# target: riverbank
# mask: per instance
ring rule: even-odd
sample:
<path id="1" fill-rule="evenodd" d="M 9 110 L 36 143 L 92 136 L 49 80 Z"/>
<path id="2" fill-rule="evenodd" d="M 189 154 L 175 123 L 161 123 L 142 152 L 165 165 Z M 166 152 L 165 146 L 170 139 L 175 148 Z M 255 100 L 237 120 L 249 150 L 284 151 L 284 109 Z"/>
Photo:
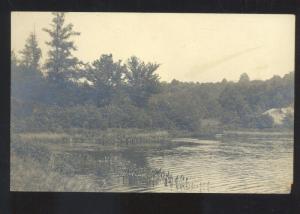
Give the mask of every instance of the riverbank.
<path id="1" fill-rule="evenodd" d="M 165 131 L 149 131 L 133 129 L 129 130 L 121 129 L 116 130 L 70 130 L 63 132 L 12 133 L 11 142 L 11 191 L 83 191 L 94 192 L 105 191 L 105 184 L 109 179 L 103 178 L 103 182 L 95 175 L 79 175 L 77 171 L 92 167 L 96 170 L 101 168 L 101 173 L 105 173 L 114 161 L 121 165 L 112 169 L 121 179 L 125 180 L 135 179 L 151 181 L 158 177 L 162 179 L 162 174 L 158 174 L 148 167 L 144 168 L 137 173 L 132 165 L 131 161 L 125 163 L 123 159 L 119 161 L 111 158 L 112 154 L 119 153 L 123 151 L 140 148 L 144 151 L 153 150 L 162 150 L 168 148 L 172 148 L 184 144 L 180 142 L 171 142 L 169 133 Z M 160 170 L 160 173 L 166 173 Z M 121 176 L 122 172 L 126 173 Z"/>
<path id="2" fill-rule="evenodd" d="M 213 139 L 243 137 L 254 137 L 252 136 L 261 137 L 270 136 L 293 137 L 294 133 L 292 129 L 280 129 L 276 128 L 268 129 L 243 129 L 239 128 L 235 129 L 221 129 L 211 130 L 208 132 L 191 132 L 179 130 L 156 130 L 134 129 L 126 129 L 122 128 L 118 129 L 99 130 L 79 129 L 71 129 L 53 132 L 12 132 L 12 142 L 39 143 L 46 143 L 66 145 L 91 145 L 114 146 L 135 146 L 144 145 L 142 146 L 151 145 L 168 145 L 175 142 L 171 139 L 178 138 Z"/>
<path id="3" fill-rule="evenodd" d="M 27 132 L 13 133 L 12 135 L 13 139 L 17 138 L 22 141 L 31 142 L 36 141 L 34 142 L 45 141 L 51 143 L 61 144 L 66 143 L 70 143 L 74 144 L 79 143 L 98 144 L 105 145 L 130 145 L 156 143 L 162 143 L 167 141 L 170 139 L 170 135 L 167 131 L 153 130 L 129 129 L 115 129 L 99 130 L 77 129 L 70 129 L 59 132 Z"/>

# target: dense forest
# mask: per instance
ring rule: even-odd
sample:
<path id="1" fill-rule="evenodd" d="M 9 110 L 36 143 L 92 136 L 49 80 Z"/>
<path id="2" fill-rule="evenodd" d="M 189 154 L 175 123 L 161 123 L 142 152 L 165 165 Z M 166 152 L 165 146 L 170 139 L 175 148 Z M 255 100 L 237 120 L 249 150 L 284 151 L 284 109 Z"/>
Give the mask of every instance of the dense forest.
<path id="1" fill-rule="evenodd" d="M 20 132 L 57 131 L 75 128 L 84 129 L 135 128 L 157 130 L 178 130 L 190 132 L 206 133 L 212 130 L 239 128 L 274 128 L 273 118 L 262 113 L 272 108 L 281 108 L 293 105 L 294 101 L 294 72 L 289 73 L 282 77 L 276 76 L 264 81 L 260 80 L 251 80 L 246 73 L 241 72 L 240 80 L 236 82 L 224 80 L 216 83 L 183 82 L 176 80 L 169 82 L 162 81 L 156 72 L 160 67 L 158 63 L 146 62 L 133 55 L 125 61 L 114 59 L 112 54 L 103 54 L 92 62 L 82 62 L 71 54 L 77 49 L 71 37 L 80 36 L 80 33 L 73 30 L 73 24 L 65 24 L 65 13 L 53 13 L 53 19 L 49 29 L 44 29 L 49 35 L 51 39 L 45 43 L 50 47 L 44 64 L 40 62 L 42 52 L 38 44 L 38 39 L 34 33 L 30 34 L 23 50 L 16 54 L 12 51 L 11 58 L 11 122 L 12 130 Z M 293 123 L 292 116 L 286 116 L 282 127 L 291 128 Z"/>

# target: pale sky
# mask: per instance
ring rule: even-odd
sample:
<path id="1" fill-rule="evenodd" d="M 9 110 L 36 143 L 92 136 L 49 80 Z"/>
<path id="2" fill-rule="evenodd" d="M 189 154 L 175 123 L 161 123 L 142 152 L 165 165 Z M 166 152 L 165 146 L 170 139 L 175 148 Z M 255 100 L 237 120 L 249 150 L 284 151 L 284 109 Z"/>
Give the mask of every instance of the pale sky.
<path id="1" fill-rule="evenodd" d="M 75 31 L 81 32 L 80 36 L 73 37 L 78 50 L 72 53 L 84 62 L 91 62 L 97 59 L 103 54 L 112 53 L 115 61 L 120 59 L 124 61 L 134 55 L 147 62 L 155 62 L 161 64 L 157 72 L 162 80 L 169 81 L 176 79 L 182 81 L 215 82 L 220 81 L 224 78 L 235 81 L 239 79 L 240 74 L 246 72 L 253 79 L 266 79 L 276 75 L 282 76 L 287 73 L 294 70 L 295 34 L 295 19 L 294 15 L 217 14 L 135 13 L 81 13 L 71 12 L 66 14 L 66 24 L 73 23 Z M 34 28 L 43 54 L 42 62 L 46 59 L 48 47 L 44 42 L 50 39 L 47 33 L 41 30 L 45 27 L 49 29 L 52 18 L 52 14 L 48 12 L 12 12 L 12 26 L 11 47 L 16 53 L 24 47 L 25 41 Z"/>

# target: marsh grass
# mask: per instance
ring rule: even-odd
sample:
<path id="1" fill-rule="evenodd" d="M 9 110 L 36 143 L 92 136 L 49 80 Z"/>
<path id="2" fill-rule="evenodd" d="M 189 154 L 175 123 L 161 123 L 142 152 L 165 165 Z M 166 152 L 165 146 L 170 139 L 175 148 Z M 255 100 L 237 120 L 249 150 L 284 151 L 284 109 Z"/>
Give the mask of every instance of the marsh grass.
<path id="1" fill-rule="evenodd" d="M 105 178 L 97 177 L 97 174 L 90 174 L 80 173 L 81 170 L 92 169 L 94 172 L 98 171 L 102 174 L 119 176 L 120 181 L 125 186 L 141 186 L 152 187 L 160 185 L 181 190 L 189 188 L 193 185 L 189 178 L 184 175 L 174 175 L 161 169 L 154 169 L 147 167 L 139 167 L 131 162 L 124 159 L 114 159 L 108 154 L 115 149 L 119 150 L 123 148 L 127 149 L 131 147 L 141 146 L 146 149 L 148 146 L 153 147 L 175 146 L 183 143 L 181 142 L 170 142 L 169 132 L 163 131 L 147 131 L 136 129 L 112 129 L 107 131 L 99 130 L 69 130 L 68 132 L 56 133 L 47 132 L 37 133 L 13 133 L 11 140 L 11 191 L 83 191 L 92 192 L 105 191 L 105 184 L 109 181 L 109 177 Z M 99 151 L 103 152 L 107 150 L 108 155 L 104 156 L 103 160 L 99 157 L 93 157 L 84 152 L 89 151 L 95 152 Z"/>
<path id="2" fill-rule="evenodd" d="M 18 156 L 14 151 L 11 156 L 11 191 L 55 191 L 62 192 L 60 191 L 81 192 L 96 192 L 107 191 L 107 186 L 105 186 L 109 179 L 102 178 L 102 182 L 99 182 L 100 176 L 89 174 L 85 175 L 73 173 L 64 173 L 56 167 L 51 166 L 51 160 L 43 163 L 37 161 L 29 156 L 23 157 Z M 94 167 L 99 167 L 103 170 L 107 171 L 108 170 L 120 179 L 120 182 L 125 186 L 144 186 L 149 188 L 161 185 L 171 188 L 175 188 L 179 191 L 195 188 L 197 187 L 187 176 L 181 175 L 174 176 L 168 171 L 164 171 L 161 169 L 154 169 L 147 167 L 138 167 L 125 161 L 122 165 L 116 166 L 112 163 L 113 161 L 106 157 L 99 165 L 99 161 Z M 63 162 L 62 165 L 67 168 L 73 166 L 68 166 L 67 162 Z M 82 167 L 85 165 L 79 166 L 76 167 Z"/>
<path id="3" fill-rule="evenodd" d="M 62 133 L 46 132 L 41 132 L 37 133 L 20 133 L 19 136 L 26 140 L 28 140 L 43 139 L 48 140 L 59 140 L 66 137 L 70 137 L 71 136 L 66 133 Z"/>
<path id="4" fill-rule="evenodd" d="M 84 143 L 107 144 L 120 144 L 131 145 L 144 144 L 163 143 L 169 140 L 170 137 L 168 131 L 149 131 L 137 129 L 119 129 L 97 130 L 74 129 L 72 130 L 68 130 L 65 132 L 60 133 L 52 132 L 28 133 L 14 133 L 12 139 L 19 138 L 18 141 L 29 142 L 39 142 L 64 143 Z"/>
<path id="5" fill-rule="evenodd" d="M 77 175 L 73 174 L 68 175 L 60 173 L 54 170 L 47 164 L 43 164 L 28 156 L 26 157 L 21 157 L 12 152 L 11 159 L 11 183 L 10 190 L 13 191 L 71 191 L 75 192 L 80 191 L 80 192 L 85 191 L 89 192 L 96 191 L 102 191 L 103 187 L 102 187 L 90 176 Z"/>

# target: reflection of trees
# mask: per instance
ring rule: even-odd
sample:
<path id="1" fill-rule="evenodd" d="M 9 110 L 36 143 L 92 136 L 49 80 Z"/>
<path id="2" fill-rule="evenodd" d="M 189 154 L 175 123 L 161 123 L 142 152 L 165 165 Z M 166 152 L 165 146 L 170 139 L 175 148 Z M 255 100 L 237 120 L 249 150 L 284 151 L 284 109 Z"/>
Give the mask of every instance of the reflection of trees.
<path id="1" fill-rule="evenodd" d="M 140 151 L 136 151 L 132 149 L 127 149 L 123 152 L 122 153 L 122 158 L 123 158 L 131 163 L 135 164 L 138 167 L 147 167 L 148 165 L 148 163 L 146 159 L 146 156 L 145 152 Z"/>
<path id="2" fill-rule="evenodd" d="M 95 176 L 99 185 L 109 189 L 110 187 L 115 186 L 121 186 L 123 181 L 123 184 L 131 186 L 139 185 L 140 182 L 145 183 L 148 178 L 144 176 L 142 179 L 136 179 L 141 173 L 145 175 L 150 173 L 151 169 L 148 165 L 145 153 L 130 149 L 127 149 L 123 151 L 108 150 L 106 151 L 73 151 L 69 153 L 64 154 L 62 153 L 58 156 L 56 156 L 56 163 L 55 170 L 64 170 L 64 168 L 68 169 L 72 168 L 75 175 L 80 175 Z M 66 174 L 69 172 L 65 171 L 66 172 L 59 172 Z"/>

